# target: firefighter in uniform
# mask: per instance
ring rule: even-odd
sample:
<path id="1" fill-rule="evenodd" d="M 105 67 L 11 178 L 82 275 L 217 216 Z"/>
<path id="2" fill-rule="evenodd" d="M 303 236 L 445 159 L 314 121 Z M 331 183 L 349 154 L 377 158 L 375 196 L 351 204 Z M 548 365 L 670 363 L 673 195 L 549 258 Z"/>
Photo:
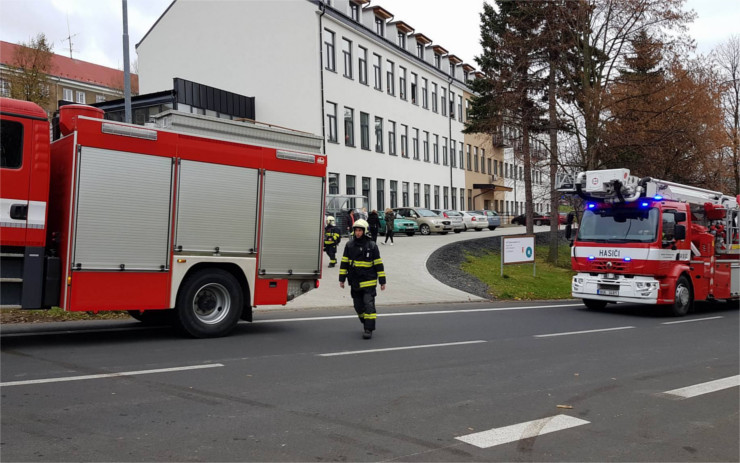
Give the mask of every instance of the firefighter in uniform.
<path id="1" fill-rule="evenodd" d="M 364 328 L 363 338 L 370 339 L 375 328 L 376 314 L 375 305 L 376 287 L 379 282 L 381 290 L 385 290 L 386 282 L 386 277 L 382 260 L 376 243 L 367 236 L 368 224 L 365 220 L 361 219 L 353 223 L 353 238 L 346 244 L 340 266 L 339 277 L 340 287 L 344 289 L 345 279 L 349 281 L 354 308 Z"/>
<path id="2" fill-rule="evenodd" d="M 336 259 L 336 253 L 338 245 L 341 240 L 341 230 L 336 225 L 334 216 L 327 216 L 327 224 L 325 227 L 324 246 L 324 250 L 328 255 L 330 259 L 329 264 L 329 268 L 335 267 L 337 262 Z"/>

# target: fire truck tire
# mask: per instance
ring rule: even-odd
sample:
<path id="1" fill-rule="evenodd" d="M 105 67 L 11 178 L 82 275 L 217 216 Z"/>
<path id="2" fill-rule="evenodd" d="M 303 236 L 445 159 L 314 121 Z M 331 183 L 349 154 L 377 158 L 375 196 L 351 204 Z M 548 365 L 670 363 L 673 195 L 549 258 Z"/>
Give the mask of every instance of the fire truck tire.
<path id="1" fill-rule="evenodd" d="M 201 270 L 187 277 L 183 282 L 177 298 L 177 327 L 187 334 L 197 338 L 221 337 L 230 333 L 235 327 L 239 321 L 243 305 L 243 295 L 242 290 L 236 278 L 226 270 L 210 268 Z"/>
<path id="2" fill-rule="evenodd" d="M 144 324 L 147 325 L 155 326 L 172 324 L 174 320 L 174 310 L 150 310 L 146 311 L 132 310 L 128 312 L 131 317 Z"/>
<path id="3" fill-rule="evenodd" d="M 587 299 L 583 299 L 583 302 L 586 307 L 590 310 L 603 310 L 606 306 L 608 303 L 607 301 L 599 300 Z"/>
<path id="4" fill-rule="evenodd" d="M 674 302 L 671 306 L 671 312 L 673 316 L 680 317 L 685 316 L 693 306 L 693 294 L 691 286 L 687 278 L 682 275 L 677 280 L 675 289 Z"/>

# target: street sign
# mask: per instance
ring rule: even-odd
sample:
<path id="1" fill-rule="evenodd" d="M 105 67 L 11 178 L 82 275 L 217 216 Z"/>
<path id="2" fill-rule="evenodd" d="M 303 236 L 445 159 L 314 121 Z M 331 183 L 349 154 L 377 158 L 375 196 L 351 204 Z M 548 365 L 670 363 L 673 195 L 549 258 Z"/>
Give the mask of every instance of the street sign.
<path id="1" fill-rule="evenodd" d="M 501 250 L 501 273 L 503 276 L 503 266 L 507 264 L 533 263 L 533 274 L 536 274 L 535 259 L 535 237 L 530 235 L 524 236 L 514 236 L 502 237 Z"/>

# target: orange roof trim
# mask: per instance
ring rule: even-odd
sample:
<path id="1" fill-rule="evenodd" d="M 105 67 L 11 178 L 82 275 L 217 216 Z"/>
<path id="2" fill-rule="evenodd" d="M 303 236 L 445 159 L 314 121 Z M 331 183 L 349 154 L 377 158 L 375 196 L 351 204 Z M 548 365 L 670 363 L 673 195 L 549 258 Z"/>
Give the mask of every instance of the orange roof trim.
<path id="1" fill-rule="evenodd" d="M 462 63 L 462 60 L 458 57 L 455 55 L 450 54 L 449 56 L 448 54 L 448 58 L 451 63 L 456 64 Z"/>
<path id="2" fill-rule="evenodd" d="M 428 38 L 428 37 L 421 33 L 417 33 L 413 35 L 418 43 L 419 42 L 425 45 L 433 43 L 432 42 L 432 40 Z"/>
<path id="3" fill-rule="evenodd" d="M 409 34 L 414 32 L 414 28 L 402 21 L 394 21 L 388 24 L 391 25 L 395 25 L 398 30 L 405 33 Z"/>
<path id="4" fill-rule="evenodd" d="M 435 45 L 433 48 L 434 53 L 442 55 L 450 53 L 446 50 L 446 49 L 439 45 Z"/>
<path id="5" fill-rule="evenodd" d="M 365 7 L 365 10 L 372 10 L 376 17 L 378 17 L 383 19 L 388 20 L 393 18 L 393 14 L 389 12 L 380 6 L 375 6 L 371 7 Z"/>

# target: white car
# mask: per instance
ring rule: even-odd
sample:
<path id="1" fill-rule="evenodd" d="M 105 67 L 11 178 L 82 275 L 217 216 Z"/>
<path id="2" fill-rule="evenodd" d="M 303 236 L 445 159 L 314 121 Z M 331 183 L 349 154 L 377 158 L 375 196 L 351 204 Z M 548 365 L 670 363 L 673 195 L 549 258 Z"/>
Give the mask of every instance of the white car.
<path id="1" fill-rule="evenodd" d="M 461 211 L 463 218 L 463 222 L 465 226 L 465 230 L 471 230 L 480 231 L 484 229 L 488 228 L 488 219 L 481 214 L 470 211 Z"/>
<path id="2" fill-rule="evenodd" d="M 450 220 L 454 232 L 459 233 L 466 230 L 463 220 L 462 214 L 460 211 L 452 210 L 433 209 L 432 211 L 438 215 L 442 217 L 446 218 Z"/>

